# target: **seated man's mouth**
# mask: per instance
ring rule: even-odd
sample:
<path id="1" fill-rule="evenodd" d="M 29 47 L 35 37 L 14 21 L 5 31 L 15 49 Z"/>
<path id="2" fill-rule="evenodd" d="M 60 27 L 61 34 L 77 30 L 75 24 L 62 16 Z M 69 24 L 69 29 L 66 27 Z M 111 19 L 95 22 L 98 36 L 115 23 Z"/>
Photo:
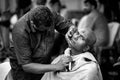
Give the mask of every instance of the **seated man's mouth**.
<path id="1" fill-rule="evenodd" d="M 75 44 L 74 39 L 73 41 L 72 36 L 71 36 L 69 37 L 68 37 L 67 41 L 69 45 L 74 44 Z"/>

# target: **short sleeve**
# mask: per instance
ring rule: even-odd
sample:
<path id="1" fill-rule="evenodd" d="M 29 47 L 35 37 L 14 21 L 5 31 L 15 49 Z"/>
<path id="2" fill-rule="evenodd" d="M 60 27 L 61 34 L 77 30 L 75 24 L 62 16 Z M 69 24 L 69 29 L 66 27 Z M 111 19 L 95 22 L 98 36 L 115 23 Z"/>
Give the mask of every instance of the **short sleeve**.
<path id="1" fill-rule="evenodd" d="M 18 33 L 13 31 L 12 36 L 13 34 L 13 41 L 15 52 L 15 54 L 17 58 L 19 64 L 22 65 L 27 64 L 31 62 L 31 52 L 32 52 L 30 48 L 30 45 L 29 40 L 26 34 Z"/>

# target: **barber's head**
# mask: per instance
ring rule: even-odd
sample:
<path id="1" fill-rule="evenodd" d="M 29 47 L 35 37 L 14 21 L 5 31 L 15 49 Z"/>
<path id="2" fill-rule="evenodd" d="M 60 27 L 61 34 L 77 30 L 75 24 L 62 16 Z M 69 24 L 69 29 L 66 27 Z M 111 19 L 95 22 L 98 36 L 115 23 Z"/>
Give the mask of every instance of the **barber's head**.
<path id="1" fill-rule="evenodd" d="M 35 25 L 36 29 L 41 30 L 39 31 L 43 31 L 49 29 L 53 23 L 53 15 L 49 9 L 47 7 L 40 5 L 40 6 L 36 8 L 31 10 L 30 13 L 31 19 Z"/>

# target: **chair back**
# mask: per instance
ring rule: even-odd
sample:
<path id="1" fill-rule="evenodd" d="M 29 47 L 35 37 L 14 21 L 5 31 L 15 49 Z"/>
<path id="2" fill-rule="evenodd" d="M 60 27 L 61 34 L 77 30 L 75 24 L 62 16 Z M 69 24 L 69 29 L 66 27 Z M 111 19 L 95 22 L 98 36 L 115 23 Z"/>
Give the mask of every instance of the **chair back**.
<path id="1" fill-rule="evenodd" d="M 4 61 L 6 62 L 0 63 L 0 80 L 5 80 L 6 77 L 11 68 L 10 63 L 9 61 Z"/>
<path id="2" fill-rule="evenodd" d="M 116 37 L 116 35 L 118 31 L 120 24 L 117 22 L 110 22 L 112 23 L 108 23 L 109 33 L 109 37 L 110 35 L 109 39 L 109 43 L 107 47 L 112 47 Z"/>

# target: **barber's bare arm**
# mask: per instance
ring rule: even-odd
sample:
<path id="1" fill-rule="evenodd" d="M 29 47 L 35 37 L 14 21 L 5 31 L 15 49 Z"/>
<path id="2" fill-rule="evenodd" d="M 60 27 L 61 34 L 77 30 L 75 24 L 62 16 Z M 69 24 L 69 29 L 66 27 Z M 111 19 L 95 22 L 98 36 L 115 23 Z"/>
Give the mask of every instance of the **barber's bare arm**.
<path id="1" fill-rule="evenodd" d="M 49 65 L 43 64 L 34 63 L 30 63 L 22 66 L 24 71 L 32 73 L 39 74 L 51 71 L 56 71 L 62 69 L 64 69 L 65 66 L 61 64 L 62 65 L 51 64 L 47 64 Z"/>
<path id="2" fill-rule="evenodd" d="M 68 63 L 72 61 L 72 58 L 69 56 L 65 56 L 61 58 L 58 62 L 59 63 L 53 64 L 43 64 L 35 63 L 31 63 L 23 65 L 22 66 L 24 71 L 32 73 L 39 74 L 51 71 L 64 71 L 66 67 L 67 65 L 68 67 Z"/>

